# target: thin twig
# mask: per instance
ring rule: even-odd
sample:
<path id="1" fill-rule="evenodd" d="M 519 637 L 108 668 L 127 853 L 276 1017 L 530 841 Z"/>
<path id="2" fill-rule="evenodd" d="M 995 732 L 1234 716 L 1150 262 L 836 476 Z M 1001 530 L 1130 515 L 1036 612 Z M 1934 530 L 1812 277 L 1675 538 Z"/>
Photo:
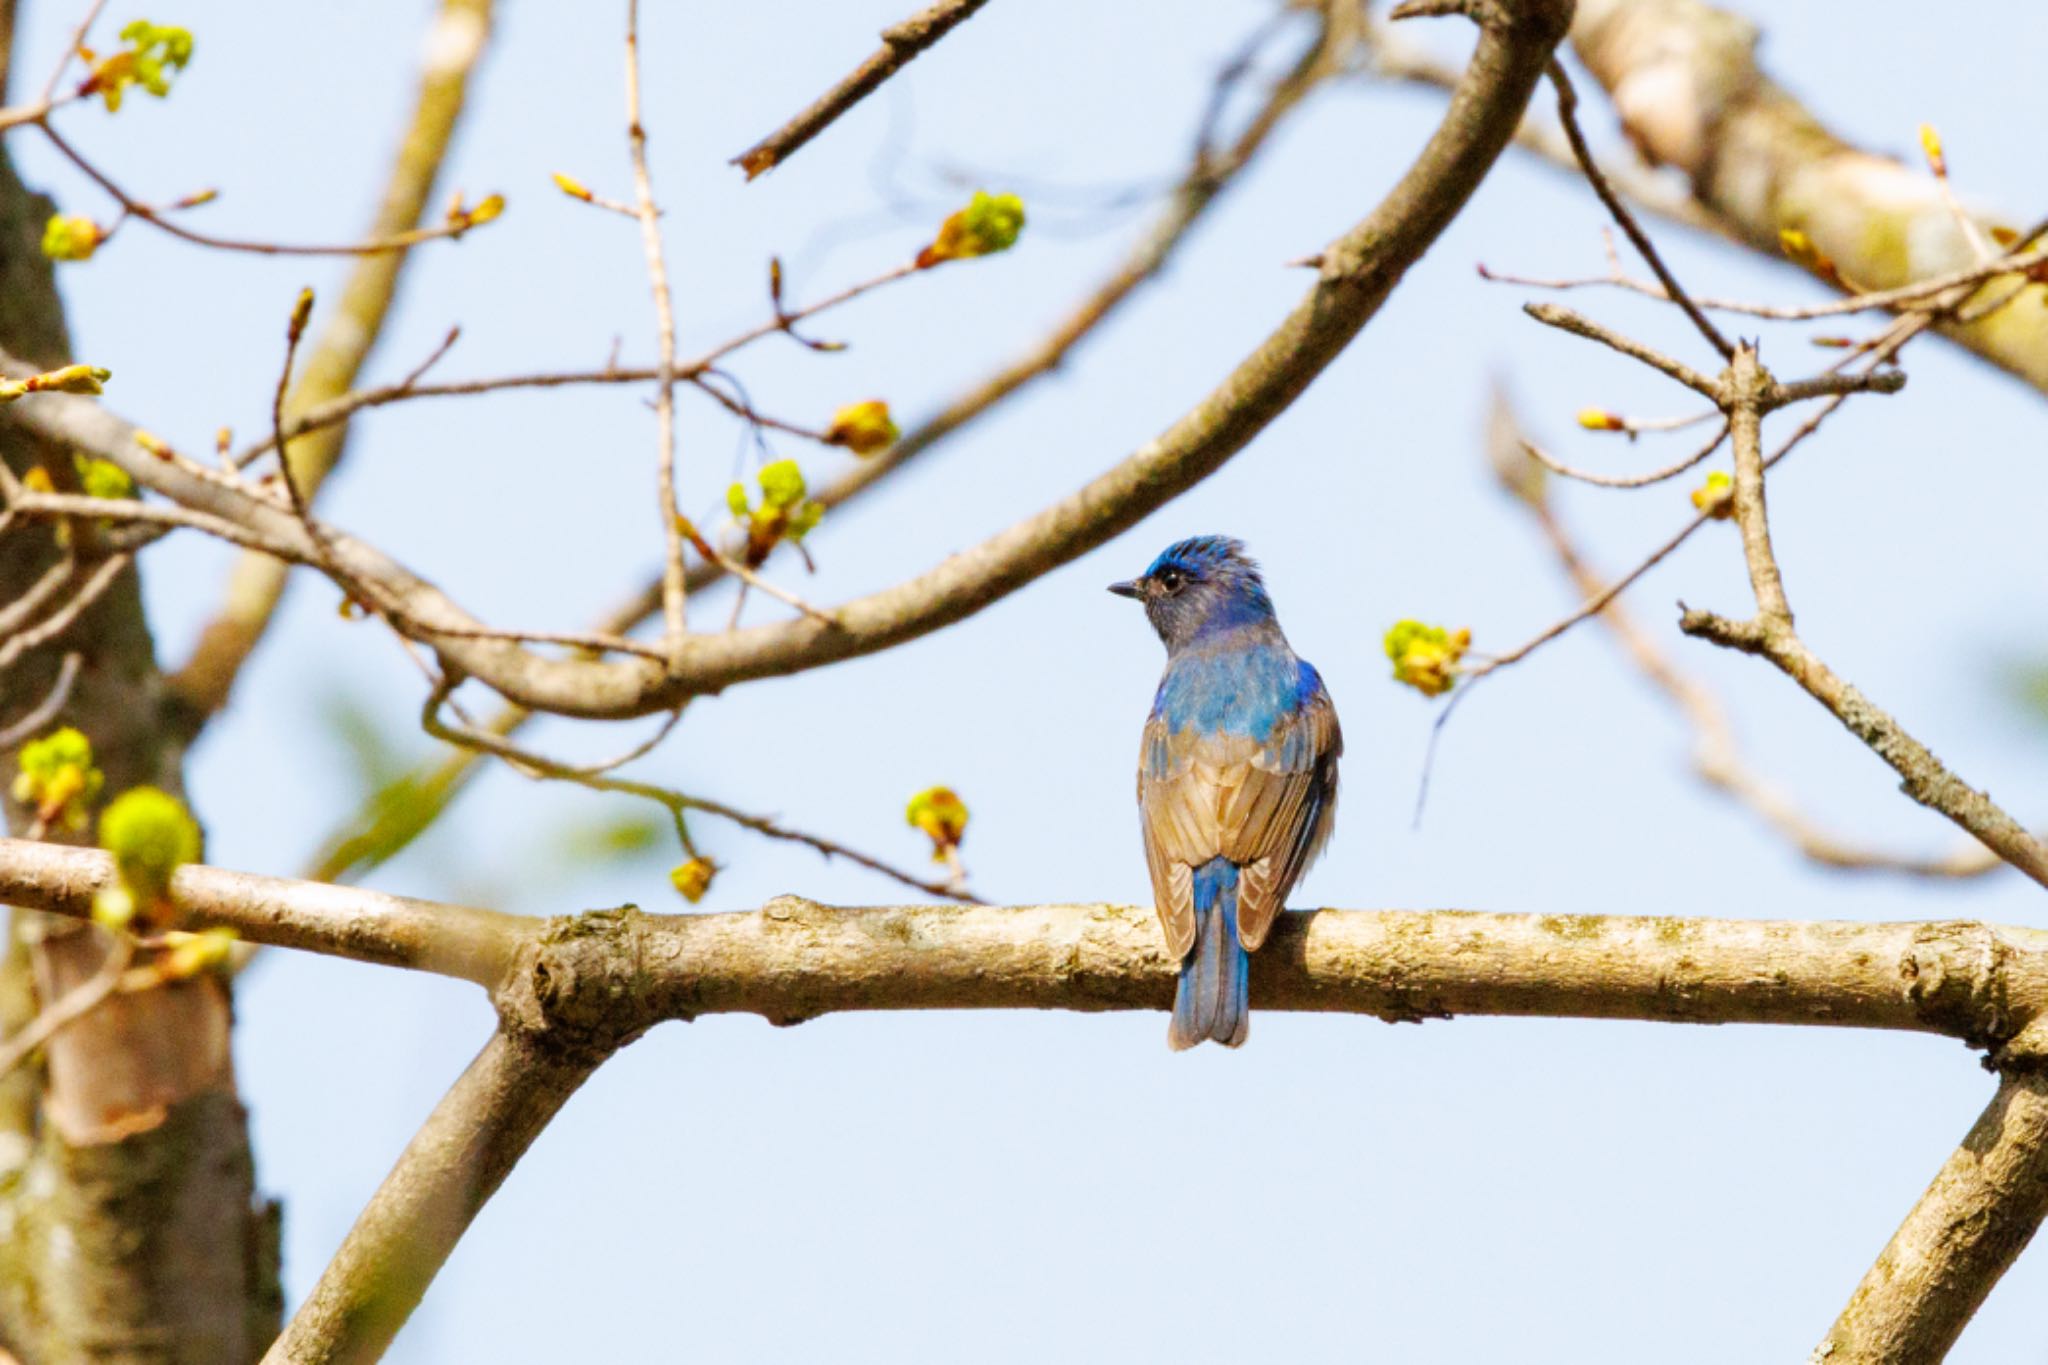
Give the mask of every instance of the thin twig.
<path id="1" fill-rule="evenodd" d="M 2048 845 L 2025 829 L 1986 794 L 1967 785 L 1890 715 L 1877 707 L 1810 650 L 1797 633 L 1770 538 L 1758 425 L 1772 381 L 1748 346 L 1739 349 L 1726 377 L 1735 457 L 1734 516 L 1743 536 L 1745 559 L 1757 608 L 1754 618 L 1740 622 L 1693 608 L 1684 611 L 1680 628 L 1691 635 L 1765 658 L 1835 715 L 1844 726 L 1900 775 L 1902 790 L 1915 801 L 1947 817 L 2034 881 L 2048 887 Z"/>
<path id="2" fill-rule="evenodd" d="M 937 42 L 985 4 L 988 0 L 944 0 L 881 33 L 884 46 L 791 120 L 730 161 L 741 167 L 749 181 L 783 162 L 901 68 Z"/>
<path id="3" fill-rule="evenodd" d="M 1692 766 L 1702 780 L 1743 804 L 1811 861 L 1839 870 L 1883 872 L 1938 879 L 1974 878 L 2005 865 L 1974 839 L 1945 856 L 1915 856 L 1844 840 L 1815 823 L 1790 796 L 1746 764 L 1731 721 L 1719 697 L 1696 678 L 1685 673 L 1619 601 L 1610 601 L 1598 614 L 1601 623 L 1645 678 L 1670 702 L 1692 731 Z M 1606 578 L 1592 566 L 1542 491 L 1519 481 L 1513 468 L 1502 461 L 1520 461 L 1521 424 L 1504 397 L 1496 397 L 1491 423 L 1491 456 L 1502 478 L 1530 512 L 1581 598 L 1596 598 L 1609 587 Z"/>
<path id="4" fill-rule="evenodd" d="M 75 595 L 60 609 L 36 626 L 22 631 L 0 642 L 0 670 L 6 669 L 27 652 L 60 636 L 74 624 L 82 614 L 103 596 L 130 562 L 130 555 L 123 553 L 114 555 L 101 562 L 85 580 Z"/>
<path id="5" fill-rule="evenodd" d="M 82 50 L 91 29 L 106 6 L 107 0 L 93 0 L 70 35 L 67 44 L 47 79 L 39 96 L 39 101 L 46 113 L 54 104 L 57 89 L 74 56 Z"/>
<path id="6" fill-rule="evenodd" d="M 1713 381 L 1679 361 L 1560 305 L 1547 302 L 1534 302 L 1523 305 L 1523 310 L 1527 315 L 1544 324 L 1602 344 L 1663 373 L 1669 377 L 1718 403 L 1719 396 Z"/>
<path id="7" fill-rule="evenodd" d="M 841 857 L 927 894 L 970 903 L 983 902 L 954 883 L 925 879 L 841 843 L 786 827 L 768 817 L 749 814 L 719 802 L 648 783 L 604 775 L 599 772 L 562 763 L 515 744 L 503 736 L 468 725 L 451 726 L 438 713 L 451 689 L 445 682 L 434 689 L 422 709 L 422 728 L 436 739 L 496 756 L 533 780 L 564 780 L 595 790 L 636 797 L 663 806 L 676 821 L 678 835 L 688 844 L 689 838 L 683 819 L 684 812 L 698 811 L 721 818 L 773 839 L 798 843 L 831 857 Z"/>
<path id="8" fill-rule="evenodd" d="M 1690 469 L 1709 457 L 1727 437 L 1728 429 L 1724 421 L 1710 440 L 1693 453 L 1672 464 L 1646 474 L 1629 476 L 1600 475 L 1565 464 L 1526 439 L 1521 442 L 1523 450 L 1545 468 L 1559 475 L 1596 486 L 1625 489 L 1646 487 L 1672 478 Z"/>
<path id="9" fill-rule="evenodd" d="M 429 371 L 445 356 L 460 339 L 461 329 L 459 325 L 452 326 L 439 344 L 399 382 L 398 387 L 405 389 L 415 388 Z"/>
<path id="10" fill-rule="evenodd" d="M 134 524 L 197 530 L 225 541 L 294 562 L 315 564 L 311 549 L 253 529 L 239 521 L 182 506 L 122 499 L 98 499 L 80 494 L 35 494 L 22 495 L 9 509 L 25 516 L 43 519 L 88 518 L 118 525 Z"/>
<path id="11" fill-rule="evenodd" d="M 684 519 L 679 522 L 682 533 L 699 555 L 749 587 L 757 588 L 765 594 L 828 626 L 837 626 L 836 618 L 794 593 L 782 588 L 763 577 L 741 560 L 727 554 L 712 543 L 691 523 Z M 731 630 L 738 620 L 739 601 L 736 600 L 732 619 L 726 628 Z M 743 592 L 736 595 L 736 599 L 743 599 Z"/>
<path id="12" fill-rule="evenodd" d="M 317 548 L 325 545 L 312 522 L 307 497 L 301 489 L 290 459 L 290 452 L 284 432 L 284 411 L 298 352 L 310 315 L 313 302 L 313 290 L 302 289 L 288 324 L 286 353 L 273 391 L 271 413 L 273 438 L 278 454 L 279 476 L 287 492 L 292 509 Z"/>
<path id="13" fill-rule="evenodd" d="M 1576 119 L 1577 95 L 1561 63 L 1551 60 L 1547 73 L 1556 91 L 1559 119 L 1573 152 L 1593 190 L 1663 286 L 1671 300 L 1681 308 L 1698 332 L 1725 359 L 1733 355 L 1733 347 L 1685 292 L 1623 201 L 1615 192 L 1591 152 Z"/>
<path id="14" fill-rule="evenodd" d="M 42 1009 L 27 1026 L 0 1044 L 0 1077 L 8 1074 L 63 1028 L 95 1009 L 121 986 L 123 974 L 132 959 L 135 945 L 131 935 L 115 932 L 112 946 L 94 974 Z"/>
<path id="15" fill-rule="evenodd" d="M 1976 265 L 1887 290 L 1856 293 L 1848 297 L 1807 305 L 1775 305 L 1749 301 L 1695 296 L 1694 301 L 1701 309 L 1780 321 L 1809 321 L 1879 310 L 1900 310 L 1922 304 L 1960 285 L 1975 285 L 2005 274 L 2022 274 L 2048 262 L 2048 248 L 2015 249 L 1994 262 Z M 1483 265 L 1478 268 L 1482 277 L 1492 282 L 1557 291 L 1599 287 L 1617 288 L 1662 301 L 1670 301 L 1670 295 L 1659 285 L 1614 272 L 1604 276 L 1561 278 L 1534 277 L 1505 272 Z"/>
<path id="16" fill-rule="evenodd" d="M 50 691 L 40 703 L 12 723 L 0 729 L 0 750 L 8 750 L 24 742 L 59 716 L 68 700 L 83 662 L 83 655 L 73 650 L 64 655 Z"/>
<path id="17" fill-rule="evenodd" d="M 67 548 L 63 555 L 38 577 L 37 581 L 14 602 L 0 607 L 0 640 L 5 640 L 24 627 L 75 578 L 80 566 L 74 554 Z M 17 510 L 11 505 L 7 510 L 11 514 Z"/>
<path id="18" fill-rule="evenodd" d="M 268 255 L 317 256 L 355 256 L 401 251 L 428 241 L 458 238 L 482 225 L 457 217 L 445 223 L 341 245 L 304 245 L 222 237 L 187 228 L 157 208 L 134 199 L 73 146 L 45 120 L 36 125 L 59 152 L 120 205 L 124 215 L 145 221 L 167 234 L 193 244 L 214 249 Z"/>
<path id="19" fill-rule="evenodd" d="M 673 303 L 662 243 L 661 229 L 646 154 L 646 135 L 642 116 L 638 32 L 639 0 L 628 0 L 625 40 L 625 81 L 628 140 L 637 210 L 657 324 L 658 358 L 656 384 L 658 505 L 664 539 L 663 612 L 670 665 L 679 666 L 687 628 L 687 588 L 683 560 L 683 537 L 677 523 L 680 512 L 676 497 L 674 387 L 676 376 L 676 348 Z"/>
<path id="20" fill-rule="evenodd" d="M 601 370 L 542 372 L 431 384 L 401 382 L 348 393 L 296 415 L 286 423 L 286 436 L 291 437 L 344 422 L 362 410 L 415 399 L 469 396 L 519 389 L 643 383 L 662 379 L 659 367 L 622 368 L 610 364 Z M 876 289 L 920 273 L 914 265 L 902 265 L 852 285 L 813 304 L 783 312 L 720 343 L 694 359 L 676 363 L 672 377 L 675 382 L 700 383 L 723 358 L 763 338 L 791 330 L 798 323 L 845 304 Z M 276 446 L 271 435 L 235 453 L 227 463 L 239 470 Z M 774 422 L 766 423 L 808 437 L 816 435 L 811 430 Z"/>
<path id="21" fill-rule="evenodd" d="M 624 636 L 600 632 L 551 632 L 485 627 L 468 628 L 439 624 L 421 628 L 429 638 L 499 640 L 514 643 L 553 644 L 596 655 L 607 653 L 623 653 L 657 662 L 664 662 L 668 656 L 666 649 Z"/>

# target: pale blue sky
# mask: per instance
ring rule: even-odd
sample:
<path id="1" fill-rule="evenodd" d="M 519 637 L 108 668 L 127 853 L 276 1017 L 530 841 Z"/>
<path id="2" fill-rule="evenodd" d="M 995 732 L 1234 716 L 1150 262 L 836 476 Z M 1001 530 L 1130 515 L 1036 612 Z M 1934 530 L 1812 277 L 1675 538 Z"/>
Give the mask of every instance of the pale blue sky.
<path id="1" fill-rule="evenodd" d="M 1393 1029 L 1370 1019 L 1258 1015 L 1247 1048 L 1169 1056 L 1160 1015 L 968 1014 L 830 1018 L 787 1031 L 739 1017 L 660 1027 L 605 1068 L 543 1137 L 455 1254 L 392 1354 L 401 1362 L 605 1360 L 1719 1361 L 1801 1359 L 1993 1088 L 1956 1043 L 1839 1031 L 1472 1019 Z M 1491 486 L 1477 449 L 1487 376 L 1507 375 L 1539 433 L 1605 468 L 1628 456 L 1572 432 L 1579 406 L 1679 412 L 1685 395 L 1520 317 L 1521 292 L 1479 282 L 1474 261 L 1541 274 L 1599 270 L 1598 207 L 1579 186 L 1511 157 L 1358 342 L 1250 451 L 1131 533 L 965 624 L 896 652 L 703 700 L 644 772 L 906 860 L 920 856 L 901 803 L 931 781 L 956 784 L 975 811 L 965 854 L 982 893 L 1006 902 L 1144 897 L 1130 771 L 1160 652 L 1133 609 L 1100 590 L 1183 533 L 1231 531 L 1262 557 L 1290 636 L 1327 677 L 1350 740 L 1336 843 L 1297 896 L 1301 905 L 2043 922 L 2038 890 L 2014 878 L 1943 887 L 1817 871 L 1687 776 L 1684 730 L 1593 628 L 1487 686 L 1445 736 L 1426 824 L 1408 826 L 1430 707 L 1386 680 L 1379 634 L 1404 614 L 1471 625 L 1481 648 L 1515 644 L 1572 601 L 1534 529 Z M 686 7 L 650 0 L 645 25 L 650 125 L 687 350 L 758 319 L 766 254 L 790 257 L 802 299 L 913 252 L 917 222 L 816 242 L 882 207 L 876 166 L 894 144 L 901 186 L 940 205 L 939 166 L 969 167 L 992 188 L 1153 181 L 1177 170 L 1213 71 L 1264 7 L 998 2 L 780 171 L 749 187 L 724 161 L 819 92 L 908 7 L 897 0 Z M 2045 610 L 2036 515 L 2048 493 L 2040 397 L 1947 349 L 1913 351 L 1907 394 L 1852 407 L 1771 485 L 1787 582 L 1811 643 L 2019 815 L 2043 816 L 2044 744 L 1999 698 L 1997 665 L 2029 649 Z M 1430 94 L 1351 86 L 1318 96 L 1205 227 L 1170 274 L 1063 372 L 821 530 L 809 595 L 828 602 L 898 580 L 1059 496 L 1162 428 L 1260 337 L 1304 287 L 1284 266 L 1362 216 L 1424 138 L 1440 106 Z M 551 170 L 625 194 L 617 6 L 508 6 L 445 183 L 511 199 L 502 223 L 420 253 L 373 373 L 401 375 L 459 321 L 451 378 L 648 354 L 652 322 L 633 225 L 560 198 Z M 653 565 L 652 418 L 634 394 L 592 391 L 395 408 L 362 419 L 325 509 L 498 622 L 572 630 Z M 326 240 L 358 232 L 410 97 L 428 5 L 184 3 L 142 12 L 195 30 L 198 56 L 171 101 L 69 116 L 79 141 L 146 198 L 220 186 L 209 224 L 242 234 Z M 296 1303 L 424 1113 L 485 1037 L 489 1009 L 472 988 L 310 956 L 273 954 L 242 990 L 237 1051 L 265 1188 L 286 1200 L 286 1286 Z M 2016 4 L 1949 12 L 1889 1 L 1774 7 L 1765 59 L 1826 117 L 1869 146 L 1910 151 L 1919 121 L 1938 124 L 1963 188 L 2033 218 L 2048 12 Z M 133 229 L 63 280 L 81 358 L 112 367 L 123 414 L 195 449 L 222 423 L 260 427 L 294 290 L 337 285 L 345 265 L 210 254 Z M 857 344 L 839 357 L 768 344 L 734 366 L 764 408 L 803 421 L 873 394 L 914 418 L 1029 341 L 1116 258 L 1143 216 L 1104 222 L 1040 196 L 1018 251 L 886 290 L 816 328 Z M 399 651 L 308 579 L 190 770 L 218 863 L 291 874 L 350 797 L 349 767 L 324 717 L 345 696 L 403 737 L 423 684 Z M 1724 690 L 1748 745 L 1831 827 L 1930 851 L 1952 842 L 1834 722 L 1761 666 L 1677 637 L 1673 599 L 1740 610 L 1745 590 L 1733 536 L 1710 527 L 1630 599 L 1679 659 Z M 597 869 L 567 858 L 561 832 L 623 807 L 496 772 L 376 885 L 544 914 L 624 902 L 675 910 L 662 857 Z M 899 900 L 891 883 L 703 823 L 724 872 L 708 907 L 745 908 L 783 890 L 848 904 Z M 226 552 L 182 536 L 146 558 L 148 598 L 166 656 L 180 658 L 216 595 Z M 1690 510 L 1678 489 L 1558 494 L 1601 564 L 1624 566 Z M 2036 1252 L 1995 1293 L 1953 1358 L 2004 1363 L 2037 1351 L 2048 1254 Z M 1672 261 L 1704 293 L 1814 298 L 1792 272 L 1666 231 Z M 713 505 L 739 445 L 726 416 L 685 400 L 685 504 Z M 1674 323 L 1636 300 L 1583 296 L 1575 303 L 1705 361 Z M 13 150 L 68 211 L 104 203 L 22 132 Z M 37 75 L 74 7 L 32 0 L 22 58 Z M 559 752 L 615 751 L 622 732 L 552 725 L 535 736 Z M 1797 370 L 1806 348 L 1772 334 L 1764 357 Z"/>

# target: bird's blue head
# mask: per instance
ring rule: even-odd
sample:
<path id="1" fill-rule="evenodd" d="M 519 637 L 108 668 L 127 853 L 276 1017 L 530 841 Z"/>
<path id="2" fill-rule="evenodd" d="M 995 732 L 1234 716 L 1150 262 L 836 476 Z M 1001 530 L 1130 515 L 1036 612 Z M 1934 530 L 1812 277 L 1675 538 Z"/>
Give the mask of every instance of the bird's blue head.
<path id="1" fill-rule="evenodd" d="M 1141 601 L 1151 624 L 1170 651 L 1209 635 L 1241 626 L 1274 622 L 1275 612 L 1255 562 L 1248 557 L 1242 543 L 1234 538 L 1211 535 L 1182 540 L 1164 550 L 1141 578 L 1110 585 L 1109 591 Z"/>

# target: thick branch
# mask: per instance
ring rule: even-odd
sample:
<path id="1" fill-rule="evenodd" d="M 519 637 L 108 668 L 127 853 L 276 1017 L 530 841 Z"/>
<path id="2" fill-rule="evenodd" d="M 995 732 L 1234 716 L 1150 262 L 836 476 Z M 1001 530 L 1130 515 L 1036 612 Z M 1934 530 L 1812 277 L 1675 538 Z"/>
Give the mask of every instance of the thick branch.
<path id="1" fill-rule="evenodd" d="M 434 971 L 495 985 L 501 1009 L 535 1035 L 557 1028 L 613 1038 L 663 1019 L 742 1011 L 787 1023 L 838 1010 L 966 1008 L 1158 1009 L 1170 1000 L 1174 971 L 1149 908 L 1100 904 L 1003 907 L 924 905 L 839 909 L 785 896 L 754 912 L 665 916 L 629 909 L 544 921 L 194 866 L 178 873 L 172 891 L 191 923 L 233 926 L 249 940 Z M 1254 997 L 1261 1009 L 1365 1013 L 1396 1020 L 1463 1014 L 1824 1025 L 1938 1032 L 1988 1046 L 2010 1038 L 2048 1006 L 2048 931 L 1957 922 L 1880 924 L 1609 916 L 1329 910 L 1287 916 L 1254 962 Z M 110 867 L 103 854 L 0 839 L 0 896 L 83 918 Z"/>
<path id="2" fill-rule="evenodd" d="M 1834 286 L 1844 277 L 1862 289 L 1888 289 L 1970 266 L 1975 256 L 1935 176 L 1852 146 L 1831 132 L 1755 64 L 1757 29 L 1747 20 L 1692 0 L 1581 0 L 1573 30 L 1574 49 L 1609 95 L 1629 137 L 1651 160 L 1675 166 L 1690 176 L 1696 202 L 1730 232 L 1774 257 L 1781 255 L 1780 230 L 1799 229 L 1835 270 Z M 1944 333 L 2038 388 L 2048 389 L 2048 289 L 2029 284 L 2014 303 L 1974 323 L 1944 325 Z M 2019 282 L 2008 276 L 1987 281 L 1979 297 L 2001 295 Z"/>
<path id="3" fill-rule="evenodd" d="M 1996 1282 L 2030 1242 L 2048 1209 L 2048 1075 L 2023 1069 L 2004 1077 L 1993 1099 L 1869 1271 L 1811 1359 L 1830 1365 L 1897 1365 L 1941 1361 Z"/>
<path id="4" fill-rule="evenodd" d="M 264 1359 L 274 1365 L 336 1365 L 379 1360 L 472 1220 L 543 1128 L 608 1053 L 600 1051 L 566 1050 L 503 1030 L 493 1036 L 408 1145 L 306 1300 Z"/>

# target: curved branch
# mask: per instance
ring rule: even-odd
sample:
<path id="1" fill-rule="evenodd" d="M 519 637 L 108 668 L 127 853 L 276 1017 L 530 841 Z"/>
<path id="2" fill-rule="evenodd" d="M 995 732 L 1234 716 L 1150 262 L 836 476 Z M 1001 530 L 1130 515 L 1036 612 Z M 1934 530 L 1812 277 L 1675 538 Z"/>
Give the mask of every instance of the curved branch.
<path id="1" fill-rule="evenodd" d="M 1227 150 L 1202 149 L 1155 222 L 1137 241 L 1122 263 L 1029 350 L 964 391 L 874 457 L 855 461 L 816 493 L 825 508 L 837 508 L 1002 405 L 1005 400 L 1054 370 L 1162 269 L 1233 180 L 1248 166 L 1284 119 L 1321 82 L 1344 67 L 1358 39 L 1355 10 L 1336 5 L 1291 71 L 1269 89 L 1262 104 Z M 333 829 L 321 843 L 308 874 L 317 880 L 341 880 L 395 854 L 432 823 L 463 788 L 479 757 L 474 751 L 459 750 L 418 766 L 399 780 L 409 784 L 411 799 L 400 806 L 374 800 Z M 600 620 L 598 633 L 623 636 L 660 610 L 662 586 L 658 576 Z M 487 731 L 508 738 L 534 714 L 508 702 L 483 723 Z M 726 576 L 721 564 L 699 561 L 686 576 L 686 590 L 692 594 Z"/>
<path id="2" fill-rule="evenodd" d="M 608 718 L 649 714 L 741 681 L 783 675 L 884 649 L 959 621 L 1119 533 L 1220 467 L 1291 403 L 1373 316 L 1403 275 L 1452 220 L 1507 143 L 1570 13 L 1564 0 L 1525 0 L 1491 7 L 1468 73 L 1422 154 L 1377 209 L 1323 252 L 1318 281 L 1282 324 L 1211 393 L 1163 434 L 1078 492 L 915 579 L 837 608 L 835 626 L 807 618 L 688 639 L 672 665 L 547 658 L 507 641 L 434 634 L 436 626 L 470 632 L 478 624 L 436 589 L 372 548 L 335 530 L 321 533 L 329 554 L 344 570 L 376 585 L 451 671 L 478 679 L 524 707 L 568 715 Z M 296 546 L 308 537 L 289 514 L 142 452 L 125 423 L 88 403 L 58 404 L 63 395 L 36 395 L 44 402 L 18 404 L 22 420 L 114 459 L 145 488 L 248 524 Z"/>

